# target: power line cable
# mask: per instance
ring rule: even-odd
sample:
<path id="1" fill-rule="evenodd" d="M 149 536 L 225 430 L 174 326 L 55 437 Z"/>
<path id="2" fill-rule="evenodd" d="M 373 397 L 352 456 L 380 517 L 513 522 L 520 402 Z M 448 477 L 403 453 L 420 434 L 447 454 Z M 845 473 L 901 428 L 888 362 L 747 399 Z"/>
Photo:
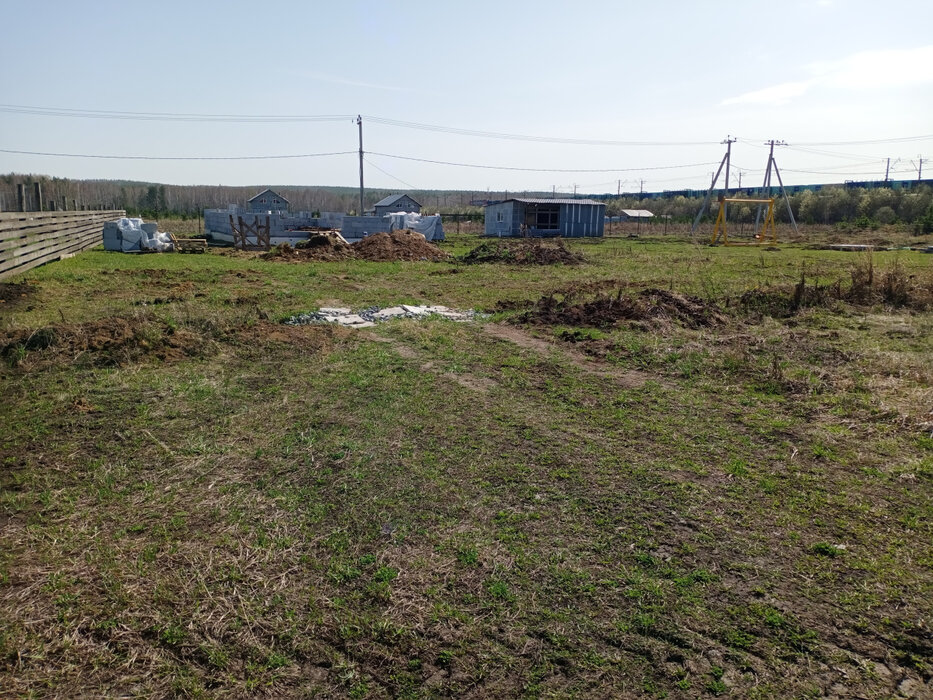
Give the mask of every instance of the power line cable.
<path id="1" fill-rule="evenodd" d="M 367 158 L 364 157 L 364 162 L 365 162 L 389 177 L 404 185 L 413 190 L 418 189 L 413 185 L 393 175 L 382 168 Z"/>
<path id="2" fill-rule="evenodd" d="M 662 170 L 695 167 L 703 167 L 717 164 L 712 162 L 665 166 L 630 168 L 577 169 L 543 168 L 534 168 L 510 166 L 503 166 L 463 163 L 428 159 L 371 151 L 367 154 L 403 160 L 458 167 L 498 170 L 529 172 L 562 173 L 587 173 L 632 172 Z"/>
<path id="3" fill-rule="evenodd" d="M 256 160 L 297 159 L 355 154 L 357 151 L 348 151 L 321 153 L 271 155 L 243 156 L 132 156 L 44 152 L 8 149 L 0 149 L 0 153 L 57 157 L 82 158 L 117 160 L 146 160 L 169 161 L 221 161 Z"/>
<path id="4" fill-rule="evenodd" d="M 494 139 L 512 140 L 580 145 L 609 146 L 685 146 L 716 145 L 718 141 L 625 141 L 555 137 L 477 130 L 413 122 L 391 119 L 370 115 L 362 115 L 365 120 L 379 124 L 404 128 Z"/>
<path id="5" fill-rule="evenodd" d="M 135 112 L 42 107 L 19 105 L 0 105 L 0 112 L 41 116 L 99 119 L 124 120 L 201 122 L 240 122 L 244 123 L 261 122 L 335 122 L 356 118 L 352 115 L 250 115 L 181 113 L 161 112 Z"/>

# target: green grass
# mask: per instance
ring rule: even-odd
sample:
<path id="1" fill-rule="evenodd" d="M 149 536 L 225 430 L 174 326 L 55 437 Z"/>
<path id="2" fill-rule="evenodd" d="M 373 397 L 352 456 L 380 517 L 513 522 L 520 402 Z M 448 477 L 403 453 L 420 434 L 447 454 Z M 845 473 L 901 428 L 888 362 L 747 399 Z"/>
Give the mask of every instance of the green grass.
<path id="1" fill-rule="evenodd" d="M 27 273 L 33 295 L 2 310 L 4 356 L 0 488 L 0 687 L 11 697 L 97 695 L 425 697 L 472 694 L 483 697 L 808 697 L 831 692 L 867 697 L 893 696 L 903 679 L 927 683 L 933 662 L 928 626 L 933 596 L 930 416 L 933 313 L 837 303 L 776 318 L 736 303 L 750 288 L 790 291 L 805 267 L 808 280 L 848 281 L 856 257 L 786 245 L 773 252 L 655 240 L 570 242 L 588 261 L 577 267 L 518 268 L 446 263 L 276 263 L 237 254 L 121 256 L 96 250 Z M 281 328 L 275 320 L 324 305 L 365 306 L 415 302 L 494 311 L 493 322 L 515 320 L 498 302 L 531 302 L 554 290 L 600 281 L 693 294 L 722 314 L 716 324 L 692 329 L 666 318 L 604 327 L 522 327 L 514 342 L 475 323 L 399 320 L 362 333 L 322 327 Z M 898 263 L 921 280 L 929 261 L 917 253 L 875 254 L 876 270 Z M 133 330 L 120 343 L 91 338 L 118 316 Z M 52 326 L 48 348 L 15 340 Z M 444 245 L 462 254 L 478 242 L 465 235 Z"/>

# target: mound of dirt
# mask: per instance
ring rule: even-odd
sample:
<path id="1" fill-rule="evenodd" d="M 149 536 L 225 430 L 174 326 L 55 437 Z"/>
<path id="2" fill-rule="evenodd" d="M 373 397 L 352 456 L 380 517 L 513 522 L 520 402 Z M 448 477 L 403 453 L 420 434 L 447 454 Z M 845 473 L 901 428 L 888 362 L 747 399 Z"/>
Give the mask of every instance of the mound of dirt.
<path id="1" fill-rule="evenodd" d="M 0 336 L 0 355 L 13 365 L 29 367 L 45 364 L 80 362 L 93 366 L 119 366 L 149 358 L 165 361 L 173 361 L 200 354 L 204 351 L 207 341 L 196 333 L 171 327 L 163 321 L 152 318 L 111 317 L 106 319 L 78 324 L 60 324 L 37 329 L 12 331 Z"/>
<path id="2" fill-rule="evenodd" d="M 461 262 L 468 264 L 493 263 L 503 263 L 515 265 L 553 265 L 558 264 L 573 265 L 583 261 L 583 256 L 568 250 L 560 238 L 555 238 L 552 243 L 537 239 L 522 239 L 505 242 L 501 240 L 484 242 L 461 258 Z"/>
<path id="3" fill-rule="evenodd" d="M 697 298 L 666 290 L 653 288 L 645 289 L 633 295 L 626 295 L 620 287 L 614 295 L 601 293 L 592 298 L 578 301 L 578 295 L 570 295 L 559 299 L 553 294 L 543 296 L 535 304 L 533 308 L 517 317 L 518 322 L 545 325 L 562 325 L 604 328 L 614 326 L 620 321 L 658 322 L 673 321 L 691 328 L 704 327 L 723 322 L 723 318 L 716 306 Z"/>
<path id="4" fill-rule="evenodd" d="M 371 235 L 352 245 L 354 255 L 357 259 L 380 262 L 397 261 L 417 261 L 421 260 L 436 261 L 443 261 L 450 257 L 449 253 L 428 242 L 423 235 L 407 229 L 387 233 L 378 233 Z"/>
<path id="5" fill-rule="evenodd" d="M 27 283 L 0 283 L 0 309 L 12 307 L 23 303 L 27 301 L 34 295 L 35 287 Z"/>
<path id="6" fill-rule="evenodd" d="M 422 234 L 408 230 L 400 230 L 389 233 L 375 233 L 354 244 L 347 244 L 343 239 L 328 232 L 312 236 L 306 241 L 301 241 L 294 248 L 286 242 L 261 256 L 265 259 L 275 261 L 329 261 L 355 259 L 379 262 L 404 261 L 441 261 L 450 258 L 449 254 L 426 240 Z"/>
<path id="7" fill-rule="evenodd" d="M 263 259 L 276 261 L 297 262 L 322 261 L 332 261 L 348 259 L 354 257 L 351 246 L 336 237 L 321 234 L 310 237 L 307 241 L 302 241 L 294 247 L 287 243 L 283 243 L 261 256 Z"/>

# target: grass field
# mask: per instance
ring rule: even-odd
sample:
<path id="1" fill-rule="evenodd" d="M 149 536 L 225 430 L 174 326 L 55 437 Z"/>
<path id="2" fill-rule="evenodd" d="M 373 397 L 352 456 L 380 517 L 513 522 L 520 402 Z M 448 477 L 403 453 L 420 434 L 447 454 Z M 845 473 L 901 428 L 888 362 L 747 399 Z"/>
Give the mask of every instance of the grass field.
<path id="1" fill-rule="evenodd" d="M 612 238 L 567 244 L 585 258 L 576 266 L 517 267 L 498 264 L 332 262 L 294 264 L 265 261 L 251 254 L 127 255 L 96 250 L 37 269 L 5 286 L 0 311 L 2 466 L 0 470 L 0 697 L 134 696 L 285 697 L 925 698 L 933 695 L 933 275 L 930 256 L 908 251 L 856 255 L 785 244 L 778 250 L 704 247 L 682 241 Z M 283 326 L 283 317 L 322 306 L 383 307 L 401 303 L 440 304 L 489 312 L 481 322 L 398 320 L 360 331 L 327 326 Z M 455 255 L 469 251 L 480 239 L 462 233 L 443 245 Z"/>

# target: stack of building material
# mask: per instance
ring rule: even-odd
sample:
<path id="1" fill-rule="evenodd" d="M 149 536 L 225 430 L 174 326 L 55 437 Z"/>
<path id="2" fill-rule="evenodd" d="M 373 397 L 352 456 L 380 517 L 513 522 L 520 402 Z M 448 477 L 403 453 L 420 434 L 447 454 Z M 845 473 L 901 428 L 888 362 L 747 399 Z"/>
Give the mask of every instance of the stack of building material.
<path id="1" fill-rule="evenodd" d="M 116 221 L 104 223 L 103 232 L 103 242 L 105 250 L 128 252 L 165 252 L 173 250 L 171 234 L 158 231 L 157 223 L 145 223 L 139 218 L 122 218 Z"/>

